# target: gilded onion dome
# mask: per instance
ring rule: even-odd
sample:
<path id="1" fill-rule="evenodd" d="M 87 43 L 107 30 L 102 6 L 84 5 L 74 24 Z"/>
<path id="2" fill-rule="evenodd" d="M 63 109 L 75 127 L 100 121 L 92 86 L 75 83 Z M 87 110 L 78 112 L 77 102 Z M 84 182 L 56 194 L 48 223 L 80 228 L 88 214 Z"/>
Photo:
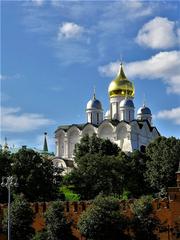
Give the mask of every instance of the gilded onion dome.
<path id="1" fill-rule="evenodd" d="M 120 70 L 117 76 L 110 84 L 108 90 L 110 98 L 111 97 L 115 97 L 120 96 L 125 97 L 134 97 L 135 90 L 134 86 L 132 82 L 128 80 L 125 74 L 123 68 L 121 63 Z"/>

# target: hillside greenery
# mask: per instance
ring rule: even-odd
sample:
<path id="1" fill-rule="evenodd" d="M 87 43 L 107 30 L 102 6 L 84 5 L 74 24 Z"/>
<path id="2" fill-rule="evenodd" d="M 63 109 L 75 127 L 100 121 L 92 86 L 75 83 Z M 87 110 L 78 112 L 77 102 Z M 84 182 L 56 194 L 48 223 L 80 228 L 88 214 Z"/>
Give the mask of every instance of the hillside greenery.
<path id="1" fill-rule="evenodd" d="M 147 146 L 145 152 L 141 152 L 137 150 L 131 153 L 125 153 L 120 150 L 118 146 L 107 139 L 100 139 L 95 134 L 90 137 L 86 135 L 81 140 L 75 147 L 75 166 L 73 170 L 64 176 L 60 175 L 58 169 L 53 166 L 52 161 L 30 149 L 20 149 L 17 153 L 13 154 L 7 151 L 0 150 L 0 177 L 12 175 L 17 177 L 18 181 L 18 187 L 12 189 L 12 233 L 13 239 L 53 240 L 60 239 L 73 239 L 70 227 L 72 223 L 68 222 L 64 215 L 62 201 L 92 200 L 92 204 L 82 215 L 79 221 L 78 227 L 81 233 L 89 240 L 114 240 L 112 239 L 134 240 L 149 239 L 154 240 L 158 239 L 154 231 L 159 227 L 161 227 L 158 219 L 153 217 L 152 212 L 151 200 L 155 196 L 165 194 L 169 186 L 176 186 L 176 174 L 180 159 L 180 140 L 173 137 L 167 138 L 163 137 L 159 137 Z M 51 207 L 47 211 L 45 216 L 46 222 L 46 228 L 41 232 L 34 234 L 32 224 L 34 216 L 28 202 L 34 202 L 37 201 L 52 201 Z M 119 199 L 127 201 L 130 197 L 136 199 L 131 206 L 133 217 L 130 219 L 124 217 L 118 203 Z M 7 202 L 7 189 L 0 186 L 0 203 Z M 7 217 L 6 214 L 3 223 L 4 231 L 7 232 Z M 109 235 L 109 231 L 114 234 Z"/>

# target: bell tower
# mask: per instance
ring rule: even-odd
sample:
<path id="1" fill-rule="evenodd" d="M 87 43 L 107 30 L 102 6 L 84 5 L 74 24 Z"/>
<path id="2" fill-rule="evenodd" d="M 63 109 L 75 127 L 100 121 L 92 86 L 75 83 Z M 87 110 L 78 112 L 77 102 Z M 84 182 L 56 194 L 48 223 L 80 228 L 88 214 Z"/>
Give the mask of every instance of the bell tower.
<path id="1" fill-rule="evenodd" d="M 124 72 L 122 62 L 120 65 L 120 68 L 116 78 L 111 82 L 108 89 L 110 101 L 110 118 L 120 120 L 120 105 L 121 101 L 125 99 L 125 98 L 132 99 L 134 98 L 134 94 L 135 90 L 134 86 L 132 82 L 128 80 Z"/>

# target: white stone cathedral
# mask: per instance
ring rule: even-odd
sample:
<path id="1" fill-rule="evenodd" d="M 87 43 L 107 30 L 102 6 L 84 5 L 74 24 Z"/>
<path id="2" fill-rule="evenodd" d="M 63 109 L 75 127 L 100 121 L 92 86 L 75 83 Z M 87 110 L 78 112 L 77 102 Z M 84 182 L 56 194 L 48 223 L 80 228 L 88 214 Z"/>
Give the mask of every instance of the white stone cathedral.
<path id="1" fill-rule="evenodd" d="M 137 115 L 135 118 L 135 109 L 133 101 L 135 90 L 133 83 L 128 80 L 124 72 L 122 64 L 121 64 L 119 72 L 114 80 L 110 84 L 108 90 L 110 102 L 110 108 L 104 116 L 102 104 L 97 98 L 94 92 L 93 98 L 88 101 L 86 108 L 87 122 L 83 124 L 76 124 L 59 126 L 55 132 L 56 144 L 56 156 L 53 161 L 53 163 L 67 171 L 69 171 L 73 166 L 73 161 L 75 144 L 79 142 L 81 138 L 87 134 L 91 136 L 94 132 L 98 137 L 108 139 L 117 144 L 121 150 L 127 153 L 137 149 L 142 150 L 154 139 L 160 135 L 157 129 L 152 124 L 152 116 L 151 111 L 145 104 L 137 110 Z"/>

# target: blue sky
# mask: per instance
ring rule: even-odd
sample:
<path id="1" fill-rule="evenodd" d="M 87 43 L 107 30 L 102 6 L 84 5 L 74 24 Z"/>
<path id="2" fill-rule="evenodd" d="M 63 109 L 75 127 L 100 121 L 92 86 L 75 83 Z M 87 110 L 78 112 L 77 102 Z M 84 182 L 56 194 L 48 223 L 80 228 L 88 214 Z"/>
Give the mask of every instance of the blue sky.
<path id="1" fill-rule="evenodd" d="M 43 140 L 43 132 L 47 131 L 50 149 L 54 151 L 54 132 L 57 126 L 64 124 L 82 123 L 86 121 L 85 109 L 88 101 L 92 96 L 94 86 L 96 86 L 97 98 L 102 101 L 104 112 L 109 109 L 108 86 L 112 79 L 116 76 L 121 58 L 123 59 L 126 76 L 135 83 L 136 92 L 134 102 L 137 111 L 142 104 L 145 95 L 147 105 L 153 111 L 153 122 L 162 135 L 180 137 L 180 53 L 179 49 L 180 39 L 180 2 L 172 1 L 93 1 L 33 0 L 22 1 L 1 1 L 1 8 L 1 50 L 1 144 L 6 136 L 10 145 L 20 146 L 25 145 L 42 148 Z"/>

